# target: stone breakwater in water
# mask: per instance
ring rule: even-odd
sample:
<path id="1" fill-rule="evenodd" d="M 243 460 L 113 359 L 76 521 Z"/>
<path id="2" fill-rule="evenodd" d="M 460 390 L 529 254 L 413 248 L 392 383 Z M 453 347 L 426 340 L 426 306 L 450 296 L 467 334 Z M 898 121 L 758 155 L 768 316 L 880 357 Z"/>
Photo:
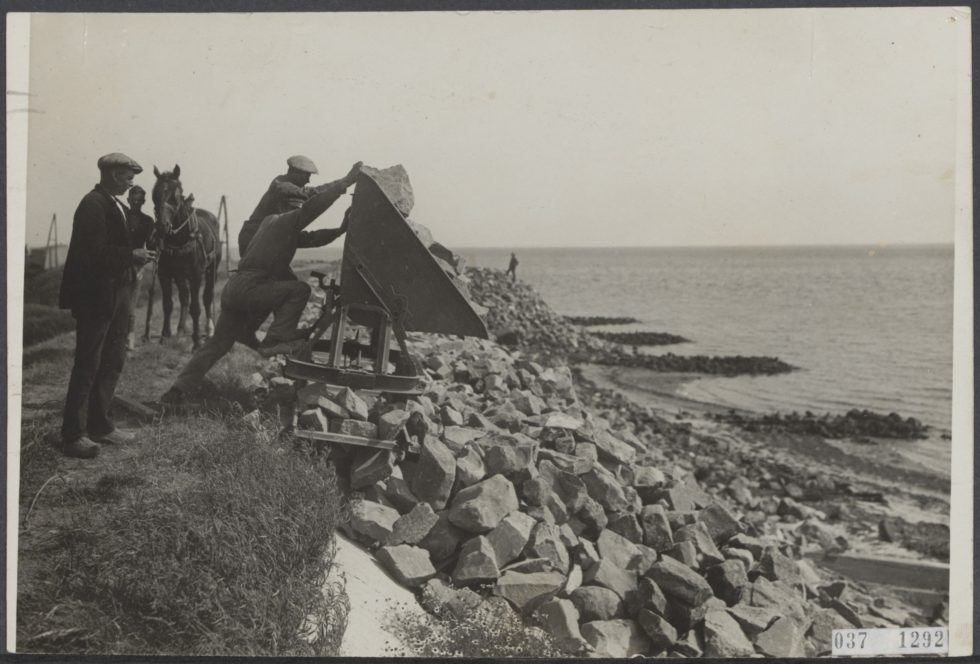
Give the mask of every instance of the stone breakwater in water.
<path id="1" fill-rule="evenodd" d="M 501 271 L 488 268 L 469 268 L 466 272 L 469 291 L 476 302 L 487 308 L 486 322 L 497 341 L 506 346 L 525 348 L 544 355 L 560 357 L 572 362 L 643 368 L 661 372 L 689 372 L 720 375 L 768 375 L 791 371 L 795 368 L 775 357 L 737 356 L 680 356 L 669 353 L 662 355 L 634 354 L 626 351 L 622 345 L 602 338 L 580 326 L 571 324 L 568 318 L 556 314 L 532 287 L 522 282 L 513 282 Z"/>
<path id="2" fill-rule="evenodd" d="M 818 542 L 829 551 L 846 549 L 848 537 L 818 509 L 802 504 L 806 491 L 840 491 L 832 478 L 800 479 L 771 465 L 737 457 L 724 443 L 692 434 L 689 426 L 674 424 L 649 411 L 624 404 L 618 396 L 576 385 L 572 371 L 556 352 L 592 343 L 520 283 L 510 288 L 502 272 L 488 283 L 470 270 L 470 293 L 486 308 L 490 326 L 519 332 L 523 349 L 481 340 L 409 335 L 429 379 L 424 394 L 410 401 L 389 400 L 367 393 L 310 383 L 300 389 L 283 377 L 270 379 L 270 398 L 295 406 L 302 427 L 388 439 L 417 439 L 418 455 L 407 460 L 386 451 L 360 450 L 338 464 L 356 493 L 349 529 L 402 584 L 417 591 L 430 611 L 463 614 L 482 602 L 504 603 L 547 631 L 569 651 L 604 657 L 643 655 L 700 656 L 810 656 L 829 653 L 832 628 L 927 624 L 934 619 L 835 579 L 799 555 L 803 542 Z"/>
<path id="3" fill-rule="evenodd" d="M 910 417 L 904 418 L 895 412 L 885 415 L 866 410 L 853 409 L 842 415 L 804 413 L 774 414 L 755 416 L 732 413 L 716 416 L 717 420 L 734 424 L 748 431 L 780 431 L 812 435 L 835 439 L 864 436 L 898 439 L 924 439 L 928 437 L 929 428 L 916 418 Z"/>
<path id="4" fill-rule="evenodd" d="M 681 336 L 668 333 L 658 332 L 605 332 L 598 331 L 594 332 L 590 332 L 593 336 L 613 342 L 625 345 L 647 346 L 666 345 L 670 345 L 689 342 L 689 340 Z"/>

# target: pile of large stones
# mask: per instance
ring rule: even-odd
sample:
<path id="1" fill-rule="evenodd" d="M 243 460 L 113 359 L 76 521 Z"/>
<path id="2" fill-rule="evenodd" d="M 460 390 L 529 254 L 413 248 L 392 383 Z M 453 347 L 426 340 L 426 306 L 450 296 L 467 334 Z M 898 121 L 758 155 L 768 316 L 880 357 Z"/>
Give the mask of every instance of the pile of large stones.
<path id="1" fill-rule="evenodd" d="M 581 405 L 568 367 L 543 366 L 493 342 L 413 336 L 413 348 L 421 357 L 431 380 L 423 395 L 404 402 L 311 383 L 298 391 L 301 426 L 371 437 L 397 438 L 412 418 L 424 423 L 419 459 L 402 461 L 391 451 L 362 450 L 355 455 L 348 474 L 351 488 L 359 493 L 349 527 L 399 582 L 460 611 L 487 595 L 505 599 L 527 619 L 539 623 L 567 647 L 599 656 L 662 654 L 681 656 L 813 655 L 829 651 L 831 628 L 890 623 L 872 613 L 863 615 L 843 601 L 846 585 L 828 583 L 809 562 L 794 559 L 794 546 L 777 536 L 754 536 L 735 502 L 709 495 L 688 468 L 666 463 L 656 447 L 657 435 L 616 428 Z"/>

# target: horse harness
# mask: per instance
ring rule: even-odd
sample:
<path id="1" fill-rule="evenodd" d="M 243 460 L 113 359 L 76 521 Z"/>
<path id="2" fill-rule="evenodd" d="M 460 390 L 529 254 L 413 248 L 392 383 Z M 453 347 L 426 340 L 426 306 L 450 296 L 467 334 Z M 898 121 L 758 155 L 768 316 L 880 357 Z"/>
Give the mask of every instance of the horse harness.
<path id="1" fill-rule="evenodd" d="M 201 227 L 198 221 L 195 208 L 191 207 L 190 212 L 184 222 L 175 229 L 171 230 L 169 234 L 174 235 L 189 224 L 190 226 L 190 236 L 187 242 L 175 247 L 167 245 L 164 240 L 161 252 L 169 256 L 183 256 L 189 254 L 194 250 L 196 245 L 199 245 L 205 257 L 206 263 L 210 263 L 216 256 L 217 250 L 217 243 L 215 243 L 215 249 L 209 252 L 206 249 L 201 231 Z"/>

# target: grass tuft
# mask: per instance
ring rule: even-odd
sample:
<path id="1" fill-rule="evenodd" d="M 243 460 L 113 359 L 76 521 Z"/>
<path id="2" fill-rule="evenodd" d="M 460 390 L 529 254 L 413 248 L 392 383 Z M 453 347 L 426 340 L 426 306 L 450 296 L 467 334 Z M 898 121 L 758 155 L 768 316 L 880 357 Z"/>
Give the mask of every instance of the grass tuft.
<path id="1" fill-rule="evenodd" d="M 234 422 L 199 417 L 167 419 L 151 429 L 144 429 L 139 474 L 106 472 L 92 486 L 69 489 L 66 517 L 57 535 L 49 540 L 53 564 L 38 568 L 18 611 L 19 647 L 30 652 L 131 653 L 205 655 L 335 655 L 346 623 L 347 604 L 341 588 L 321 590 L 332 562 L 333 532 L 348 510 L 330 465 L 275 444 L 275 435 L 259 436 Z"/>

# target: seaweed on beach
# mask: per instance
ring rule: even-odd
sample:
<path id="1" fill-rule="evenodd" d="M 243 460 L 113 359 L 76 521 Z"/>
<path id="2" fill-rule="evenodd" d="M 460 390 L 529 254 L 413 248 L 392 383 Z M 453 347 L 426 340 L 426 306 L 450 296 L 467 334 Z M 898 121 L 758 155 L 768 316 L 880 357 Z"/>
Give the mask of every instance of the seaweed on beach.
<path id="1" fill-rule="evenodd" d="M 927 439 L 929 427 L 914 417 L 904 418 L 895 412 L 885 415 L 867 410 L 853 409 L 842 415 L 826 413 L 820 416 L 808 411 L 802 414 L 795 412 L 787 414 L 776 413 L 757 416 L 746 415 L 734 412 L 716 416 L 718 420 L 738 425 L 745 430 L 754 432 L 767 431 L 781 431 L 804 434 L 817 435 L 825 438 L 836 439 L 864 436 L 877 438 L 900 439 Z"/>

